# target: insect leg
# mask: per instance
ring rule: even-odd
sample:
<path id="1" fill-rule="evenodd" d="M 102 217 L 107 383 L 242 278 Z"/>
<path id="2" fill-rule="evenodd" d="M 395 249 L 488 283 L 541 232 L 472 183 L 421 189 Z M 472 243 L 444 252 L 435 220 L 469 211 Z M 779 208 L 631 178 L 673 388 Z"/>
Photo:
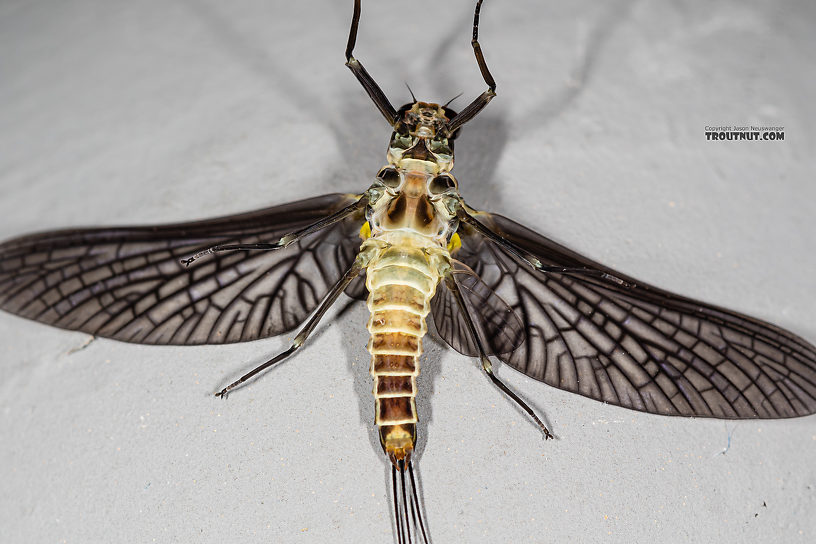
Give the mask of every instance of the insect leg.
<path id="1" fill-rule="evenodd" d="M 355 46 L 361 10 L 361 4 L 360 0 L 355 0 L 352 20 L 345 54 L 346 60 L 346 64 L 364 88 L 366 92 L 392 127 L 397 119 L 397 113 L 384 93 L 358 60 L 353 57 L 353 50 Z"/>
<path id="2" fill-rule="evenodd" d="M 461 202 L 457 210 L 457 216 L 460 221 L 472 227 L 481 235 L 498 245 L 537 271 L 548 273 L 557 273 L 593 276 L 615 283 L 624 287 L 633 287 L 633 285 L 617 277 L 598 269 L 553 266 L 544 264 L 534 256 L 528 254 L 514 244 L 493 231 L 467 212 Z"/>
<path id="3" fill-rule="evenodd" d="M 336 223 L 363 208 L 369 203 L 368 194 L 367 193 L 351 204 L 326 217 L 312 224 L 297 231 L 287 234 L 274 243 L 234 244 L 226 244 L 216 245 L 199 252 L 189 258 L 180 260 L 183 265 L 188 266 L 202 257 L 218 252 L 241 250 L 275 250 L 284 248 L 304 237 Z"/>
<path id="4" fill-rule="evenodd" d="M 475 99 L 452 119 L 445 128 L 446 132 L 451 135 L 459 128 L 478 114 L 496 95 L 496 83 L 488 68 L 478 40 L 478 31 L 480 11 L 483 0 L 478 0 L 475 7 L 473 29 L 473 34 L 471 44 L 480 70 L 483 78 L 488 87 L 488 89 Z"/>
<path id="5" fill-rule="evenodd" d="M 494 384 L 508 396 L 534 420 L 544 434 L 546 439 L 554 438 L 550 431 L 530 407 L 520 398 L 493 373 L 492 365 L 485 351 L 475 325 L 467 309 L 464 299 L 454 278 L 452 273 L 449 272 L 445 277 L 446 286 L 455 296 L 457 303 L 475 343 L 483 369 Z"/>
<path id="6" fill-rule="evenodd" d="M 345 289 L 367 264 L 369 259 L 368 253 L 362 251 L 357 257 L 351 268 L 336 283 L 322 301 L 312 316 L 301 329 L 288 349 L 255 368 L 217 393 L 215 395 L 224 398 L 229 391 L 243 383 L 250 378 L 289 357 L 303 345 L 322 317 Z"/>

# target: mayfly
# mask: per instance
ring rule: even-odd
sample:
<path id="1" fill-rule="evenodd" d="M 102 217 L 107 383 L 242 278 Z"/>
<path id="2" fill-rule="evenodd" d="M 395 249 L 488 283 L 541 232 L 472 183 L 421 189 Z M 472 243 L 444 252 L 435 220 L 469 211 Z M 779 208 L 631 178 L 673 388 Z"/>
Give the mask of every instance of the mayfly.
<path id="1" fill-rule="evenodd" d="M 480 0 L 475 9 L 472 42 L 477 63 L 488 89 L 457 114 L 446 105 L 415 101 L 396 110 L 353 54 L 360 14 L 360 0 L 355 4 L 346 52 L 347 64 L 393 130 L 388 148 L 388 164 L 378 172 L 371 186 L 360 195 L 328 195 L 231 217 L 166 226 L 60 231 L 22 237 L 0 245 L 0 308 L 51 325 L 130 342 L 184 345 L 249 341 L 301 328 L 290 348 L 221 390 L 220 396 L 297 351 L 342 292 L 367 300 L 377 425 L 383 449 L 391 463 L 394 524 L 398 541 L 427 540 L 412 465 L 417 438 L 416 379 L 428 313 L 439 336 L 459 352 L 478 358 L 486 375 L 539 425 L 546 438 L 552 434 L 527 404 L 493 374 L 490 356 L 550 385 L 624 407 L 657 414 L 729 418 L 781 418 L 816 413 L 816 348 L 792 334 L 764 322 L 656 289 L 595 263 L 501 216 L 476 211 L 465 204 L 452 173 L 454 142 L 461 128 L 491 102 L 496 86 L 478 42 Z"/>

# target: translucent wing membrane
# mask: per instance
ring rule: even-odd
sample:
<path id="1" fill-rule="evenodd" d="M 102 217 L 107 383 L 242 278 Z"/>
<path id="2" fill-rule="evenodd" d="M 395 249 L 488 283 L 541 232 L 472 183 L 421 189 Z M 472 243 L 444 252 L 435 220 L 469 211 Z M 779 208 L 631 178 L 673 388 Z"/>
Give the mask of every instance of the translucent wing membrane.
<path id="1" fill-rule="evenodd" d="M 351 195 L 332 194 L 238 215 L 196 222 L 157 226 L 63 230 L 20 237 L 0 245 L 0 309 L 55 326 L 124 341 L 151 344 L 201 344 L 245 341 L 275 335 L 293 329 L 310 313 L 332 285 L 350 266 L 361 243 L 358 233 L 364 217 L 352 217 L 277 251 L 242 251 L 217 253 L 187 269 L 179 260 L 219 243 L 274 243 L 283 235 L 315 222 L 353 201 Z"/>
<path id="2" fill-rule="evenodd" d="M 349 285 L 344 292 L 347 296 L 357 300 L 366 300 L 368 293 L 365 282 L 366 282 L 366 274 L 364 269 L 359 274 Z"/>
<path id="3" fill-rule="evenodd" d="M 496 290 L 521 317 L 525 342 L 512 353 L 500 355 L 500 359 L 529 376 L 559 388 L 616 405 L 656 414 L 730 418 L 783 418 L 816 413 L 816 347 L 789 332 L 759 320 L 658 289 L 604 267 L 500 215 L 478 214 L 477 219 L 547 265 L 579 267 L 603 271 L 631 284 L 626 286 L 598 277 L 537 272 L 491 242 L 465 228 L 460 230 L 463 246 L 454 256 L 473 268 L 489 288 Z"/>
<path id="4" fill-rule="evenodd" d="M 486 352 L 490 354 L 507 354 L 519 347 L 524 340 L 524 330 L 522 322 L 510 306 L 496 294 L 494 290 L 487 286 L 471 268 L 454 259 L 453 264 L 454 278 L 464 299 Z M 446 342 L 458 352 L 468 356 L 478 356 L 479 354 L 471 333 L 463 317 L 455 297 L 442 280 L 431 303 L 432 314 L 437 332 Z"/>

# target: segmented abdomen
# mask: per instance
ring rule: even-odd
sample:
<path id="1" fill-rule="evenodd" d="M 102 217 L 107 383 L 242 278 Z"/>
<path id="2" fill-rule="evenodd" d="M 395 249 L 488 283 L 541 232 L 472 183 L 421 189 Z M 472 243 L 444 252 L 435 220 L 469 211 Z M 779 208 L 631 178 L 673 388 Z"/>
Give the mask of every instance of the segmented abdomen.
<path id="1" fill-rule="evenodd" d="M 422 338 L 427 331 L 426 318 L 439 278 L 439 274 L 433 258 L 422 248 L 394 244 L 382 250 L 368 265 L 366 283 L 369 292 L 368 305 L 371 315 L 368 325 L 370 337 L 368 348 L 372 356 L 371 373 L 374 378 L 374 393 L 376 406 L 375 421 L 380 429 L 380 437 L 383 447 L 393 462 L 410 457 L 416 440 L 416 378 L 419 373 L 419 357 L 422 351 Z"/>

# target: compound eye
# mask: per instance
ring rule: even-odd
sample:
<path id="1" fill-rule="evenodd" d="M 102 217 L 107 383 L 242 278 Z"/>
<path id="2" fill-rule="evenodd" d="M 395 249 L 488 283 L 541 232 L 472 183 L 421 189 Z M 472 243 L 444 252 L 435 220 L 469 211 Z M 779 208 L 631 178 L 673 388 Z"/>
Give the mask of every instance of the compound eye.
<path id="1" fill-rule="evenodd" d="M 399 187 L 401 183 L 400 177 L 398 172 L 395 168 L 391 167 L 383 167 L 379 172 L 376 177 L 385 185 L 390 188 L 395 189 Z"/>
<path id="2" fill-rule="evenodd" d="M 429 192 L 433 195 L 441 194 L 457 187 L 456 182 L 453 177 L 447 174 L 443 174 L 433 178 L 429 185 Z"/>

